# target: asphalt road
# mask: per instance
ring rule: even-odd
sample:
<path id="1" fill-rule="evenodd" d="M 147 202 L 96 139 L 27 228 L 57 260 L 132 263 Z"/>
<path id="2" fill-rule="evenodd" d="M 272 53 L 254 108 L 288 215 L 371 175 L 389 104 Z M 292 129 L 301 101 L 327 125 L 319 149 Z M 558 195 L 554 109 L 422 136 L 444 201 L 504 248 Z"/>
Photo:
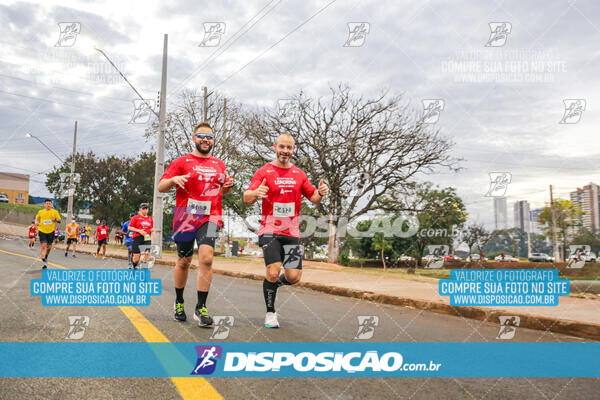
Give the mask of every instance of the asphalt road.
<path id="1" fill-rule="evenodd" d="M 215 275 L 207 306 L 212 315 L 230 315 L 236 319 L 227 341 L 354 341 L 358 326 L 357 315 L 377 315 L 380 323 L 370 341 L 388 341 L 409 342 L 495 342 L 499 325 L 402 307 L 383 305 L 356 299 L 335 296 L 300 288 L 286 287 L 278 292 L 277 306 L 281 328 L 276 330 L 263 328 L 264 304 L 262 297 L 262 282 Z M 300 378 L 207 378 L 211 385 L 225 399 L 512 399 L 597 399 L 600 392 L 600 380 L 588 378 Z M 90 323 L 81 342 L 144 342 L 144 338 L 126 315 L 117 307 L 43 307 L 39 297 L 32 297 L 29 292 L 30 279 L 41 277 L 40 261 L 0 252 L 0 340 L 4 342 L 66 342 L 69 315 L 88 315 Z M 170 378 L 1 378 L 0 383 L 0 399 L 181 399 L 181 393 Z M 172 319 L 174 296 L 172 268 L 156 265 L 152 271 L 152 278 L 162 278 L 163 295 L 153 298 L 150 306 L 136 309 L 171 342 L 209 342 L 213 330 L 196 327 L 191 317 L 186 323 L 178 323 Z M 71 268 L 126 268 L 126 261 L 113 259 L 98 260 L 88 255 L 65 258 L 64 253 L 57 250 L 50 255 L 49 261 Z M 514 340 L 522 342 L 580 342 L 584 339 L 550 333 L 519 328 Z M 38 258 L 40 247 L 30 250 L 24 241 L 0 241 L 0 250 Z M 185 295 L 188 317 L 192 314 L 196 298 L 193 270 Z M 198 393 L 197 398 L 208 398 Z"/>

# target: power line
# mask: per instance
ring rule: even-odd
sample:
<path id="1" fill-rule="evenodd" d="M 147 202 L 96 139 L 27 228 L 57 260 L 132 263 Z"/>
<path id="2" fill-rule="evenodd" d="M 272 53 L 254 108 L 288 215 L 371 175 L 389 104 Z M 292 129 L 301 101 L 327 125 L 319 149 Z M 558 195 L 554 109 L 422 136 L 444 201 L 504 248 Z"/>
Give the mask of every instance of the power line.
<path id="1" fill-rule="evenodd" d="M 272 4 L 276 0 L 273 0 L 266 5 L 256 14 L 241 27 L 224 43 L 222 47 L 217 48 L 202 64 L 183 80 L 177 87 L 170 91 L 169 95 L 170 94 L 174 93 L 182 87 L 199 72 L 203 70 L 215 59 L 222 54 L 241 37 L 248 32 L 259 22 L 269 14 L 272 10 L 276 8 L 281 1 L 280 0 L 271 8 L 240 35 L 236 37 L 237 34 L 243 30 L 246 25 L 247 25 L 254 19 L 263 12 L 266 8 Z M 220 51 L 222 52 L 215 56 L 215 54 Z"/>
<path id="2" fill-rule="evenodd" d="M 78 76 L 71 73 L 67 73 L 59 71 L 44 69 L 43 71 L 44 73 L 57 74 L 66 76 L 70 79 L 76 79 L 88 81 L 97 84 L 99 80 Z M 31 66 L 33 65 L 24 63 L 20 64 L 11 63 L 6 61 L 0 60 L 0 63 L 2 63 L 16 67 Z M 148 92 L 156 92 L 152 89 L 141 88 L 141 90 Z M 27 49 L 29 53 L 31 49 Z M 116 83 L 115 86 L 119 86 Z"/>
<path id="3" fill-rule="evenodd" d="M 126 100 L 118 98 L 109 97 L 103 96 L 98 96 L 94 93 L 89 92 L 85 92 L 53 85 L 48 85 L 18 77 L 10 75 L 0 73 L 0 77 L 5 77 L 11 79 L 19 80 L 25 82 L 35 85 L 39 87 L 43 87 L 61 90 L 68 91 L 85 95 L 93 96 L 100 99 L 105 99 L 114 101 L 131 102 L 131 100 Z"/>
<path id="4" fill-rule="evenodd" d="M 72 107 L 79 108 L 83 108 L 95 111 L 107 112 L 115 114 L 128 115 L 128 114 L 123 113 L 115 111 L 108 110 L 103 110 L 95 108 L 88 107 L 80 105 L 76 105 L 67 103 L 60 102 L 58 101 L 45 99 L 33 96 L 31 96 L 0 90 L 0 93 L 4 93 L 10 95 L 16 96 L 49 103 L 54 104 L 59 104 Z"/>
<path id="5" fill-rule="evenodd" d="M 289 32 L 279 40 L 258 55 L 235 72 L 231 74 L 226 78 L 215 86 L 215 88 L 219 87 L 230 79 L 260 58 L 269 51 L 295 32 L 302 27 L 327 8 L 338 0 L 333 0 L 320 9 L 306 20 Z"/>

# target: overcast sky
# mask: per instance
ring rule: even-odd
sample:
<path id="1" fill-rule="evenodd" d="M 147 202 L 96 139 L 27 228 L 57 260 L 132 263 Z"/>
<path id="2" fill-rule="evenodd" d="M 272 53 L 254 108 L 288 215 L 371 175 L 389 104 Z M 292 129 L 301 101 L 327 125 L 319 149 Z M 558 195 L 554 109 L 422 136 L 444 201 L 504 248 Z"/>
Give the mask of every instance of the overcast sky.
<path id="1" fill-rule="evenodd" d="M 44 173 L 59 160 L 26 133 L 36 135 L 64 159 L 72 148 L 73 120 L 79 120 L 78 151 L 93 150 L 102 154 L 133 154 L 152 148 L 143 138 L 144 124 L 131 124 L 134 94 L 92 45 L 104 50 L 146 98 L 155 99 L 159 90 L 163 35 L 169 33 L 168 103 L 184 88 L 214 88 L 249 105 L 270 106 L 302 89 L 312 96 L 327 95 L 328 85 L 347 81 L 356 93 L 372 94 L 388 88 L 392 94 L 402 93 L 415 109 L 421 110 L 423 99 L 443 99 L 444 106 L 435 125 L 455 143 L 453 154 L 464 159 L 460 173 L 441 171 L 426 178 L 443 186 L 454 186 L 466 202 L 471 220 L 492 224 L 493 218 L 492 198 L 484 197 L 490 186 L 488 172 L 511 172 L 512 180 L 508 187 L 509 220 L 512 224 L 512 201 L 529 199 L 534 209 L 549 200 L 548 185 L 555 184 L 557 194 L 564 198 L 578 186 L 600 181 L 600 154 L 598 98 L 600 61 L 600 7 L 595 1 L 547 2 L 501 1 L 497 2 L 357 1 L 311 1 L 179 2 L 168 5 L 145 1 L 109 1 L 13 2 L 4 0 L 0 6 L 0 170 L 32 174 L 31 195 L 46 195 Z M 224 22 L 225 31 L 216 47 L 199 46 L 205 38 L 205 22 Z M 564 116 L 564 99 L 584 99 L 585 110 L 559 123 Z M 73 44 L 60 35 L 59 23 L 76 22 L 80 30 Z M 350 40 L 348 23 L 365 22 L 366 37 Z M 490 23 L 506 23 L 507 35 L 491 37 Z"/>

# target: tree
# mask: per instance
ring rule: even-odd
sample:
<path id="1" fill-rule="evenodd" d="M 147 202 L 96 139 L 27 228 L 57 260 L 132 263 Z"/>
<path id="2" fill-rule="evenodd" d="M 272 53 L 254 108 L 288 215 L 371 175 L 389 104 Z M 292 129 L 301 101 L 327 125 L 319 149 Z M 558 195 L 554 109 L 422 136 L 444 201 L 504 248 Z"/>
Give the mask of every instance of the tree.
<path id="1" fill-rule="evenodd" d="M 554 217 L 558 240 L 562 242 L 563 256 L 563 260 L 566 256 L 566 251 L 570 233 L 573 229 L 582 226 L 581 217 L 584 213 L 578 205 L 574 204 L 569 200 L 558 199 L 554 201 L 554 206 L 550 207 L 550 205 L 544 207 L 538 217 L 538 223 L 542 224 L 544 235 L 548 238 L 552 238 L 552 208 L 554 209 Z"/>
<path id="2" fill-rule="evenodd" d="M 500 253 L 504 253 L 518 256 L 520 246 L 520 242 L 523 232 L 520 228 L 513 228 L 493 231 L 493 234 L 483 247 L 485 253 L 490 255 Z"/>
<path id="3" fill-rule="evenodd" d="M 444 244 L 451 247 L 453 243 L 453 237 L 451 233 L 455 230 L 459 230 L 466 221 L 467 215 L 465 206 L 462 200 L 456 193 L 456 188 L 448 187 L 441 189 L 429 183 L 414 185 L 412 193 L 408 193 L 402 202 L 406 209 L 414 210 L 419 223 L 419 232 L 412 238 L 411 245 L 412 254 L 417 260 L 418 265 L 421 265 L 421 260 L 427 245 Z"/>
<path id="4" fill-rule="evenodd" d="M 385 258 L 385 254 L 386 250 L 392 250 L 392 245 L 389 238 L 387 238 L 383 232 L 377 232 L 373 237 L 372 241 L 372 245 L 373 249 L 380 252 L 380 256 L 385 272 L 387 269 Z"/>
<path id="5" fill-rule="evenodd" d="M 455 170 L 457 161 L 449 153 L 453 143 L 440 135 L 438 130 L 424 123 L 422 116 L 403 104 L 401 96 L 389 96 L 385 92 L 369 98 L 353 94 L 348 86 L 330 87 L 330 96 L 326 98 L 309 98 L 302 92 L 291 97 L 287 108 L 280 110 L 265 109 L 248 115 L 242 128 L 248 150 L 245 154 L 248 165 L 259 166 L 273 158 L 272 144 L 278 135 L 289 132 L 295 139 L 296 147 L 294 163 L 305 171 L 314 184 L 322 177 L 330 188 L 330 193 L 313 211 L 317 216 L 332 215 L 333 221 L 330 243 L 329 262 L 338 262 L 340 238 L 338 228 L 342 220 L 351 221 L 371 211 L 383 209 L 382 201 L 385 195 L 411 184 L 419 173 L 428 173 L 439 167 Z M 399 211 L 399 204 L 387 203 L 386 211 Z"/>
<path id="6" fill-rule="evenodd" d="M 477 246 L 480 254 L 483 253 L 483 248 L 487 242 L 491 239 L 492 233 L 487 230 L 483 224 L 479 223 L 474 223 L 467 226 L 463 233 L 462 240 L 466 243 L 469 248 L 469 253 L 472 254 L 474 246 Z"/>
<path id="7" fill-rule="evenodd" d="M 600 235 L 592 232 L 586 228 L 582 228 L 582 229 L 578 231 L 576 235 L 571 239 L 570 244 L 575 245 L 588 245 L 592 248 L 590 249 L 597 254 L 600 252 Z"/>
<path id="8" fill-rule="evenodd" d="M 150 203 L 153 197 L 154 173 L 154 156 L 149 153 L 142 153 L 137 158 L 112 155 L 101 157 L 92 152 L 84 154 L 76 153 L 75 158 L 75 170 L 80 176 L 79 182 L 75 184 L 74 199 L 74 210 L 90 207 L 91 212 L 95 218 L 106 219 L 109 225 L 119 225 L 129 218 L 129 212 L 137 211 L 141 201 Z M 46 186 L 51 193 L 57 198 L 60 208 L 65 209 L 67 202 L 66 183 L 69 179 L 71 156 L 63 164 L 56 167 L 47 175 Z"/>

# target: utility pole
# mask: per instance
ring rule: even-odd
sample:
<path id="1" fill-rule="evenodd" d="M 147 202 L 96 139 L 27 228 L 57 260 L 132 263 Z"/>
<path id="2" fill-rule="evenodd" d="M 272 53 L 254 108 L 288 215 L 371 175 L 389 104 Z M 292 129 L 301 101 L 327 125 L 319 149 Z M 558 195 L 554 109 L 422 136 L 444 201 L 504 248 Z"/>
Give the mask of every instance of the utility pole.
<path id="1" fill-rule="evenodd" d="M 67 224 L 71 223 L 73 216 L 73 206 L 74 184 L 75 158 L 76 154 L 76 150 L 77 128 L 78 123 L 79 122 L 75 121 L 74 130 L 73 147 L 71 164 L 70 179 L 69 190 L 68 195 L 67 218 Z"/>
<path id="2" fill-rule="evenodd" d="M 555 262 L 561 262 L 562 260 L 558 247 L 558 241 L 556 227 L 556 221 L 554 205 L 553 196 L 553 188 L 550 184 L 550 204 L 551 214 L 552 232 L 553 252 Z"/>
<path id="3" fill-rule="evenodd" d="M 158 248 L 157 258 L 162 257 L 163 229 L 163 199 L 162 194 L 158 192 L 158 187 L 159 181 L 164 172 L 165 121 L 166 111 L 166 96 L 167 62 L 168 34 L 164 34 L 161 86 L 159 112 L 159 122 L 157 144 L 155 168 L 153 203 L 152 215 L 154 220 L 155 239 L 154 242 Z"/>
<path id="4" fill-rule="evenodd" d="M 231 252 L 230 245 L 231 241 L 230 234 L 230 223 L 229 208 L 227 208 L 227 240 L 226 257 L 231 257 Z M 227 99 L 224 99 L 223 112 L 223 127 L 222 129 L 223 139 L 222 143 L 226 143 L 226 115 L 227 103 Z M 206 103 L 207 96 L 206 93 L 206 86 L 205 89 L 205 105 Z M 205 109 L 205 121 L 206 119 L 206 107 Z"/>

